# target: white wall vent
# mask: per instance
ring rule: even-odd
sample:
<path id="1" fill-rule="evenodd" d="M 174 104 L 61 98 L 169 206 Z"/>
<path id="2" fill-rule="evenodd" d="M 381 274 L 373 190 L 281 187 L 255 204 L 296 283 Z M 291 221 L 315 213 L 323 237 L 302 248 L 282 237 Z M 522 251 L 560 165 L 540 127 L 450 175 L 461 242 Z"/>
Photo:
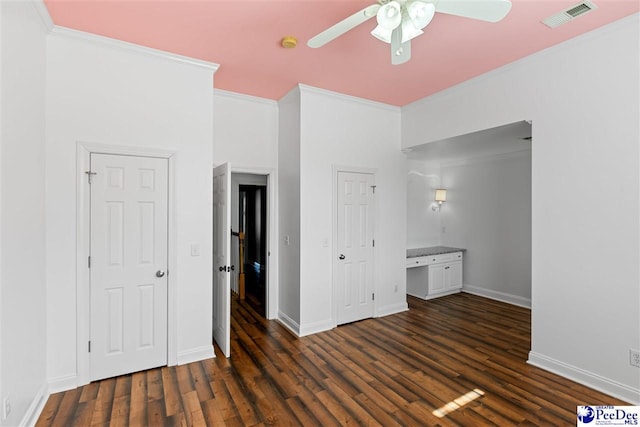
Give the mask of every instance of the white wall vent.
<path id="1" fill-rule="evenodd" d="M 550 28 L 555 28 L 570 21 L 579 16 L 598 8 L 594 3 L 588 1 L 584 1 L 551 16 L 541 21 L 544 24 Z"/>

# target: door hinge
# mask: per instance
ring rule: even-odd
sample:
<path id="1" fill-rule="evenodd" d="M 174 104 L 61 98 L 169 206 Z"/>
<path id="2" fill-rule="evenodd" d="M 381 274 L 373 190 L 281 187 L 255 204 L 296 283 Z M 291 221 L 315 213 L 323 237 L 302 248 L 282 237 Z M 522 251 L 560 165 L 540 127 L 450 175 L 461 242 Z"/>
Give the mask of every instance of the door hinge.
<path id="1" fill-rule="evenodd" d="M 374 185 L 372 186 L 371 186 L 373 194 L 375 194 L 376 186 Z"/>
<path id="2" fill-rule="evenodd" d="M 372 246 L 375 247 L 375 238 L 372 242 Z"/>
<path id="3" fill-rule="evenodd" d="M 88 341 L 88 352 L 91 352 L 91 341 Z"/>
<path id="4" fill-rule="evenodd" d="M 91 184 L 92 184 L 92 176 L 97 174 L 97 173 L 90 171 L 85 171 L 85 175 L 86 173 L 88 178 L 88 183 Z"/>
<path id="5" fill-rule="evenodd" d="M 91 258 L 92 257 L 88 256 L 88 268 L 91 268 Z"/>
<path id="6" fill-rule="evenodd" d="M 376 300 L 375 299 L 375 293 L 372 293 L 372 301 Z"/>

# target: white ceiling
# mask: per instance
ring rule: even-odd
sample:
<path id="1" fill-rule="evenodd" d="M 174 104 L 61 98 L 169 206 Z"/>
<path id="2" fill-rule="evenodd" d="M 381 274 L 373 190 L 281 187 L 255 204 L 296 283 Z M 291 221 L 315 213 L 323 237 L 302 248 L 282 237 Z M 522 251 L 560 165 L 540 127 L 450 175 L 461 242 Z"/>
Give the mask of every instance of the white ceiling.
<path id="1" fill-rule="evenodd" d="M 531 124 L 526 121 L 522 121 L 463 135 L 431 142 L 405 150 L 408 159 L 432 163 L 445 163 L 462 161 L 466 159 L 499 155 L 531 149 L 532 141 L 522 139 L 532 136 Z"/>

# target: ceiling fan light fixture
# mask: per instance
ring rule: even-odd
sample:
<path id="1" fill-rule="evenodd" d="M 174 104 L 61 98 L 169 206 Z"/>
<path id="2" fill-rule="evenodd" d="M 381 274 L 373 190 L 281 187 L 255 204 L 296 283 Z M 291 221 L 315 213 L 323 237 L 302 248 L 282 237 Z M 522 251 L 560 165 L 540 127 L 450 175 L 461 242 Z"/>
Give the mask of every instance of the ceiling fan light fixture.
<path id="1" fill-rule="evenodd" d="M 396 28 L 401 24 L 402 20 L 402 12 L 400 3 L 394 0 L 393 0 L 388 3 L 380 7 L 376 15 L 378 24 L 382 27 L 388 30 L 392 30 Z"/>
<path id="2" fill-rule="evenodd" d="M 421 29 L 416 28 L 410 20 L 404 20 L 402 23 L 402 36 L 401 43 L 404 43 L 424 33 Z"/>
<path id="3" fill-rule="evenodd" d="M 378 39 L 386 43 L 391 43 L 391 38 L 392 30 L 388 29 L 385 28 L 380 25 L 379 25 L 371 31 L 371 34 Z"/>
<path id="4" fill-rule="evenodd" d="M 433 3 L 429 3 L 418 0 L 415 0 L 407 6 L 407 12 L 413 24 L 416 28 L 420 30 L 424 28 L 430 23 L 434 16 L 435 12 L 435 7 Z"/>

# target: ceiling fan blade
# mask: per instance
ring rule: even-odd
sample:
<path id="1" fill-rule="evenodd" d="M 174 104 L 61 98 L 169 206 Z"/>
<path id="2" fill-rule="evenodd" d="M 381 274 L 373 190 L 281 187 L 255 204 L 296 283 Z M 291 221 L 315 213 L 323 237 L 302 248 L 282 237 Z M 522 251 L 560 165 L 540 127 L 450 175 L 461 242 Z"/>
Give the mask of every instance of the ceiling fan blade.
<path id="1" fill-rule="evenodd" d="M 348 17 L 322 32 L 310 39 L 307 43 L 308 46 L 312 48 L 318 48 L 322 46 L 375 16 L 380 6 L 380 5 L 376 3 L 365 8 Z"/>
<path id="2" fill-rule="evenodd" d="M 503 19 L 508 13 L 512 6 L 510 0 L 437 0 L 435 7 L 436 12 L 459 16 L 491 22 L 497 22 Z"/>
<path id="3" fill-rule="evenodd" d="M 401 27 L 397 27 L 393 32 L 391 36 L 391 63 L 394 65 L 399 65 L 404 63 L 408 61 L 411 57 L 411 41 L 409 40 L 404 43 L 401 43 L 402 37 L 402 32 Z"/>

